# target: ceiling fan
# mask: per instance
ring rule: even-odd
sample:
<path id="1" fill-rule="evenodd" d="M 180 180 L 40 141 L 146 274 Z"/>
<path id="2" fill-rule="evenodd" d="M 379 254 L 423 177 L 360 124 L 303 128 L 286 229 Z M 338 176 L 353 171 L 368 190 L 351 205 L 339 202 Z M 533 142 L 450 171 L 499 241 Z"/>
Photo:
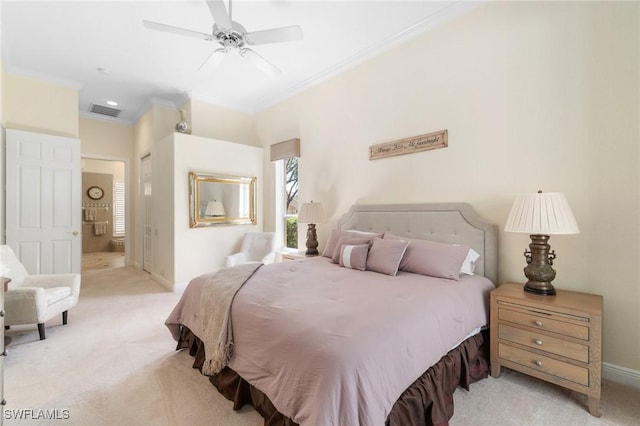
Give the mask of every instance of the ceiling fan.
<path id="1" fill-rule="evenodd" d="M 303 37 L 302 28 L 297 25 L 251 32 L 247 32 L 243 26 L 232 20 L 232 0 L 229 0 L 229 12 L 227 12 L 224 0 L 205 0 L 213 17 L 214 23 L 211 34 L 191 30 L 155 22 L 143 20 L 143 24 L 146 28 L 216 42 L 222 46 L 212 52 L 199 67 L 200 70 L 210 59 L 216 63 L 220 63 L 227 53 L 236 52 L 242 57 L 251 61 L 259 68 L 270 75 L 282 72 L 277 67 L 254 51 L 246 46 L 301 40 Z"/>

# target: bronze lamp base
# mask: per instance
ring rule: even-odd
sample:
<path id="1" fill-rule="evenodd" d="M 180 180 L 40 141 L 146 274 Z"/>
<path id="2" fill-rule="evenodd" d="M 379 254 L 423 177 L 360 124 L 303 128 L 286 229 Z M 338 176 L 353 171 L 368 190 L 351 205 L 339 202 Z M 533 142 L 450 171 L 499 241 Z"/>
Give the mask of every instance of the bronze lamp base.
<path id="1" fill-rule="evenodd" d="M 310 223 L 308 226 L 306 245 L 307 249 L 305 253 L 307 255 L 318 255 L 319 253 L 317 249 L 318 245 L 317 236 L 315 225 Z"/>
<path id="2" fill-rule="evenodd" d="M 525 250 L 524 255 L 526 259 L 527 265 L 524 269 L 524 273 L 528 280 L 524 287 L 524 291 L 527 292 L 542 295 L 555 295 L 556 291 L 551 282 L 555 277 L 556 271 L 552 268 L 553 260 L 556 258 L 555 251 L 549 251 L 550 247 L 548 243 L 549 235 L 530 235 L 531 241 L 529 246 L 529 250 Z"/>

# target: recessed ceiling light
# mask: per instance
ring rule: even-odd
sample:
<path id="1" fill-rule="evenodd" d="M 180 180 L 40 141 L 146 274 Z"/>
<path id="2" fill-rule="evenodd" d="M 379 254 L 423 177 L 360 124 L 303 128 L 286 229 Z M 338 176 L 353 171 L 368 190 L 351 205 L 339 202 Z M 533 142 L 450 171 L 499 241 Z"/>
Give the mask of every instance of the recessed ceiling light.
<path id="1" fill-rule="evenodd" d="M 118 103 L 114 101 L 107 101 L 106 103 L 111 106 L 118 106 Z"/>

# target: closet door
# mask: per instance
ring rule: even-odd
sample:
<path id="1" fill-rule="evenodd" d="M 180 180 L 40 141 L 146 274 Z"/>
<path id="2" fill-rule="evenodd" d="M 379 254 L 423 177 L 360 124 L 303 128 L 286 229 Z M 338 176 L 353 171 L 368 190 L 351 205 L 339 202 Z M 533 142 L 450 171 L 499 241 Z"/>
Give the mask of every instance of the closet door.
<path id="1" fill-rule="evenodd" d="M 6 129 L 6 242 L 14 251 L 30 274 L 81 272 L 81 204 L 80 141 L 77 139 Z"/>

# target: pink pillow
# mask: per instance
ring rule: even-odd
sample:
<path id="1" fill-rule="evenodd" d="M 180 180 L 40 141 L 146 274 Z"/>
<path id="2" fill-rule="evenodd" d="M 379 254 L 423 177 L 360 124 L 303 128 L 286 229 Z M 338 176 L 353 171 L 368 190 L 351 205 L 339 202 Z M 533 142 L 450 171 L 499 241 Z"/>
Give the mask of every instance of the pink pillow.
<path id="1" fill-rule="evenodd" d="M 325 248 L 322 254 L 323 257 L 333 258 L 336 247 L 338 240 L 343 236 L 350 235 L 369 236 L 371 241 L 375 237 L 382 237 L 383 233 L 368 232 L 351 230 L 349 231 L 333 230 L 330 236 L 327 241 Z"/>
<path id="2" fill-rule="evenodd" d="M 399 267 L 400 270 L 419 274 L 448 279 L 459 280 L 459 274 L 463 263 L 470 249 L 468 246 L 436 242 L 427 240 L 413 239 L 408 239 L 411 243 L 406 252 Z M 397 236 L 387 233 L 385 239 L 393 240 L 402 238 Z"/>
<path id="3" fill-rule="evenodd" d="M 403 256 L 409 245 L 409 241 L 398 239 L 390 239 L 374 238 L 366 263 L 366 269 L 372 271 L 394 276 L 396 275 Z"/>
<path id="4" fill-rule="evenodd" d="M 340 259 L 340 266 L 352 269 L 356 269 L 362 271 L 366 270 L 366 263 L 369 246 L 368 244 L 364 244 L 360 245 L 343 245 L 341 250 Z"/>
<path id="5" fill-rule="evenodd" d="M 340 238 L 336 244 L 334 252 L 332 256 L 332 261 L 335 263 L 339 263 L 342 246 L 347 245 L 355 245 L 370 244 L 371 238 L 367 236 L 348 233 Z"/>

